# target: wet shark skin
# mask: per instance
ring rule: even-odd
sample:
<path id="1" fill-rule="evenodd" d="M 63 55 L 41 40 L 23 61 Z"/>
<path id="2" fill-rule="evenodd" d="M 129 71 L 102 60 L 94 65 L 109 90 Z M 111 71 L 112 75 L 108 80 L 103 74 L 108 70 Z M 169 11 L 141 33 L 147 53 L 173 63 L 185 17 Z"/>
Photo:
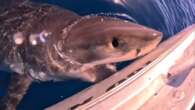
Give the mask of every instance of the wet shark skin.
<path id="1" fill-rule="evenodd" d="M 1 14 L 0 15 L 0 51 L 0 62 L 10 66 L 11 69 L 18 73 L 12 75 L 11 84 L 8 90 L 8 94 L 1 102 L 0 108 L 7 110 L 14 110 L 15 108 L 22 98 L 31 82 L 35 80 L 45 81 L 72 78 L 77 78 L 92 82 L 99 81 L 107 77 L 115 72 L 113 65 L 107 65 L 109 64 L 133 59 L 149 52 L 154 48 L 155 48 L 160 41 L 162 34 L 154 30 L 146 28 L 146 27 L 115 18 L 99 16 L 93 16 L 81 17 L 73 12 L 53 6 L 47 5 L 41 5 L 30 3 L 24 3 L 26 4 L 21 4 Z M 15 88 L 22 91 L 15 91 Z M 15 94 L 13 98 L 13 93 Z"/>
<path id="2" fill-rule="evenodd" d="M 102 16 L 85 16 L 74 23 L 65 30 L 67 30 L 66 37 L 61 41 L 63 45 L 60 47 L 62 52 L 66 52 L 65 54 L 78 61 L 85 65 L 86 64 L 90 67 L 103 64 L 114 63 L 124 61 L 131 60 L 144 55 L 151 51 L 158 45 L 161 40 L 162 36 L 162 33 L 144 26 L 123 20 L 115 18 L 108 17 Z M 83 57 L 78 57 L 81 56 Z"/>

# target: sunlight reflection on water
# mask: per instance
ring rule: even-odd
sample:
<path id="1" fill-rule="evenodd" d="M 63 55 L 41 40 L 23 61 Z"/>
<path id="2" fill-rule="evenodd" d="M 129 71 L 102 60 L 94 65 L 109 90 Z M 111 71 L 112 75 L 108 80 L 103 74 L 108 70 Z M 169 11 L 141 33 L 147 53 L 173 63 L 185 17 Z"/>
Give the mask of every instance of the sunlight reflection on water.
<path id="1" fill-rule="evenodd" d="M 113 2 L 122 6 L 128 10 L 131 16 L 137 20 L 140 24 L 146 25 L 153 28 L 157 29 L 163 32 L 164 32 L 165 36 L 167 37 L 171 36 L 180 31 L 186 27 L 194 23 L 195 21 L 195 1 L 193 0 L 113 0 Z"/>

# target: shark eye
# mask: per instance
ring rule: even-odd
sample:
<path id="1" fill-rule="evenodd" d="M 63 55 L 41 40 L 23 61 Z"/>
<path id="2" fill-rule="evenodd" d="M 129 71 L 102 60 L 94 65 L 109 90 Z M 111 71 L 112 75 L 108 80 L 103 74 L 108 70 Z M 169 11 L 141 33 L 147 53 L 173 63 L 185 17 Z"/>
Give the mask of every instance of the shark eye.
<path id="1" fill-rule="evenodd" d="M 112 39 L 112 46 L 115 48 L 119 47 L 119 39 L 115 37 Z"/>

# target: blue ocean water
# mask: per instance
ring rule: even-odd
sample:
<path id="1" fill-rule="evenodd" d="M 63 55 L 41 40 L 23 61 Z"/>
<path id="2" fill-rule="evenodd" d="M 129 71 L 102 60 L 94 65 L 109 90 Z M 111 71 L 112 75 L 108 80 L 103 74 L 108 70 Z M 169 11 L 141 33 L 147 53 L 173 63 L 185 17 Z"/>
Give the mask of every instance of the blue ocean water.
<path id="1" fill-rule="evenodd" d="M 84 15 L 101 13 L 122 14 L 126 14 L 138 23 L 155 29 L 161 31 L 164 35 L 164 39 L 166 39 L 180 31 L 186 27 L 194 23 L 195 21 L 195 0 L 35 0 L 33 1 L 47 3 L 59 6 L 65 9 L 72 10 L 80 15 Z M 21 104 L 19 105 L 18 110 L 42 110 L 42 109 L 58 102 L 68 97 L 91 85 L 90 83 L 80 81 L 76 80 L 70 80 L 72 81 L 56 82 L 57 83 L 51 82 L 45 82 L 43 83 L 37 82 L 32 85 L 23 100 Z M 7 82 L 9 78 L 9 74 L 1 72 L 0 77 L 0 96 L 5 92 Z"/>

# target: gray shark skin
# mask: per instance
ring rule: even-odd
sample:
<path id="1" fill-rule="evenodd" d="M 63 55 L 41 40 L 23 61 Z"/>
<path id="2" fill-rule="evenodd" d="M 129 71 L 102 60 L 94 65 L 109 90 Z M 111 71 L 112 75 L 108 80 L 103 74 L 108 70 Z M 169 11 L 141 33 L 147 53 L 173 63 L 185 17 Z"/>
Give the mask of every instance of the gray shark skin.
<path id="1" fill-rule="evenodd" d="M 156 47 L 162 38 L 162 33 L 145 27 L 140 25 L 119 19 L 110 17 L 98 16 L 86 16 L 82 17 L 73 12 L 54 6 L 43 4 L 38 4 L 27 2 L 15 4 L 12 8 L 8 8 L 0 13 L 0 65 L 8 65 L 10 69 L 14 72 L 11 77 L 11 82 L 7 93 L 0 101 L 0 110 L 15 110 L 20 101 L 25 94 L 32 81 L 48 81 L 52 80 L 57 81 L 73 78 L 81 79 L 86 81 L 95 82 L 99 81 L 109 76 L 115 72 L 115 66 L 111 64 L 114 63 L 129 60 L 145 55 Z"/>

